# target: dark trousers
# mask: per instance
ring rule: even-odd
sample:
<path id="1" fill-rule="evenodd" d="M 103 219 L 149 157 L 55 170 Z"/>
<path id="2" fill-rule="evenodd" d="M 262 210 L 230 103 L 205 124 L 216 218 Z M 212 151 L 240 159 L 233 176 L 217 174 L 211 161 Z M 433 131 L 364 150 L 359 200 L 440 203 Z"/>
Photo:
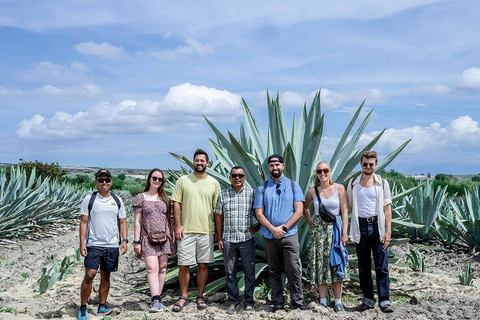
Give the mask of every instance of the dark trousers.
<path id="1" fill-rule="evenodd" d="M 298 235 L 295 234 L 291 236 L 278 239 L 270 239 L 264 238 L 264 244 L 269 270 L 269 275 L 270 285 L 272 292 L 272 300 L 275 305 L 283 305 L 284 303 L 282 276 L 284 269 L 287 275 L 287 276 L 292 304 L 294 306 L 303 306 L 303 297 L 301 272 Z"/>
<path id="2" fill-rule="evenodd" d="M 245 286 L 244 293 L 245 299 L 244 306 L 253 306 L 254 304 L 253 297 L 255 285 L 255 240 L 253 238 L 247 241 L 238 243 L 231 243 L 223 240 L 224 247 L 223 251 L 224 259 L 224 264 L 226 276 L 226 286 L 229 303 L 237 306 L 240 302 L 237 275 L 237 267 L 239 258 L 241 258 L 242 267 L 245 277 Z"/>
<path id="3" fill-rule="evenodd" d="M 374 289 L 371 268 L 371 255 L 373 255 L 376 277 L 377 289 L 379 301 L 389 300 L 389 289 L 390 283 L 388 267 L 388 249 L 383 249 L 383 243 L 380 241 L 377 221 L 370 222 L 363 219 L 359 219 L 361 237 L 360 239 L 360 243 L 356 244 L 356 248 L 358 260 L 359 276 L 361 289 L 365 298 L 372 299 L 374 304 Z"/>

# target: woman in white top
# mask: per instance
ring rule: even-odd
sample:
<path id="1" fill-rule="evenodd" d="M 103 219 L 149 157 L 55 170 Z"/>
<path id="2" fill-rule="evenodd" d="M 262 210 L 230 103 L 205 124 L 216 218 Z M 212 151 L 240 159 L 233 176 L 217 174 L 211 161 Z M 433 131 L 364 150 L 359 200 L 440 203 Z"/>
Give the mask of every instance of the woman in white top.
<path id="1" fill-rule="evenodd" d="M 346 267 L 343 279 L 338 274 L 336 268 L 331 266 L 330 259 L 332 244 L 334 222 L 325 222 L 319 215 L 319 202 L 315 190 L 316 187 L 323 204 L 330 212 L 337 216 L 341 216 L 341 242 L 345 247 L 348 239 L 347 233 L 348 223 L 348 204 L 345 189 L 343 185 L 335 183 L 331 180 L 331 172 L 328 163 L 321 161 L 316 168 L 316 173 L 315 186 L 311 188 L 307 191 L 304 208 L 304 215 L 308 223 L 312 229 L 310 238 L 309 251 L 309 263 L 310 275 L 313 282 L 318 284 L 318 288 L 320 299 L 320 304 L 327 308 L 327 284 L 332 284 L 335 297 L 335 303 L 334 310 L 337 312 L 345 312 L 343 305 L 341 304 L 342 288 L 342 281 L 350 279 Z M 309 207 L 312 201 L 314 202 L 314 219 L 311 218 Z"/>

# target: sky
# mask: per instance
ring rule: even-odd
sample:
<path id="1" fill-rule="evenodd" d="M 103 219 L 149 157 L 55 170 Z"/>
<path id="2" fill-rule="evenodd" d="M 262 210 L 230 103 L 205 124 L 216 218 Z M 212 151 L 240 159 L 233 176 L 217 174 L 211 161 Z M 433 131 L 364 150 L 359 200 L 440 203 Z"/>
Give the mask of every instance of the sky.
<path id="1" fill-rule="evenodd" d="M 325 114 L 324 134 L 320 147 L 322 160 L 328 161 L 357 107 L 365 100 L 363 115 L 373 109 L 373 115 L 359 144 L 364 147 L 380 130 L 387 129 L 376 147 L 380 160 L 410 138 L 411 142 L 388 168 L 411 174 L 480 174 L 480 76 L 480 1 L 456 1 L 417 0 L 255 1 L 34 1 L 0 0 L 0 163 L 18 163 L 20 158 L 29 161 L 56 162 L 61 165 L 121 168 L 180 168 L 180 164 L 169 152 L 191 157 L 197 147 L 211 152 L 209 138 L 215 140 L 215 136 L 203 117 L 208 117 L 225 135 L 228 129 L 237 136 L 243 116 L 242 97 L 249 107 L 263 135 L 267 129 L 267 90 L 273 95 L 278 94 L 288 123 L 300 113 L 305 102 L 309 106 L 316 91 L 321 89 L 322 110 Z"/>

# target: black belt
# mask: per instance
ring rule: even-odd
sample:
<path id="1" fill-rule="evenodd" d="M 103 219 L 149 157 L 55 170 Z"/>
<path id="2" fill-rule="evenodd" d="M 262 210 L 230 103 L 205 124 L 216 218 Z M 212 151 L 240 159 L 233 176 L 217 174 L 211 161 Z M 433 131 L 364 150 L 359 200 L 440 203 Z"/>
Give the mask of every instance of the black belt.
<path id="1" fill-rule="evenodd" d="M 359 217 L 360 221 L 361 220 L 369 222 L 376 222 L 378 221 L 377 216 L 374 216 L 372 217 L 365 218 Z"/>

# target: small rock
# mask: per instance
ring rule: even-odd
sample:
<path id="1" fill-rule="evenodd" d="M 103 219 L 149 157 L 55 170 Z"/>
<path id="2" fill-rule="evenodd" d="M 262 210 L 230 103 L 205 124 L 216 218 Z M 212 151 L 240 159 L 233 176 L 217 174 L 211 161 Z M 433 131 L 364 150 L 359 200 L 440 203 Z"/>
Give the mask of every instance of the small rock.
<path id="1" fill-rule="evenodd" d="M 419 303 L 419 301 L 417 297 L 416 296 L 412 296 L 412 297 L 409 302 L 411 305 L 418 305 Z"/>
<path id="2" fill-rule="evenodd" d="M 219 303 L 224 302 L 226 299 L 226 294 L 222 293 L 216 293 L 213 295 L 208 297 L 208 299 L 210 302 L 214 302 Z"/>

